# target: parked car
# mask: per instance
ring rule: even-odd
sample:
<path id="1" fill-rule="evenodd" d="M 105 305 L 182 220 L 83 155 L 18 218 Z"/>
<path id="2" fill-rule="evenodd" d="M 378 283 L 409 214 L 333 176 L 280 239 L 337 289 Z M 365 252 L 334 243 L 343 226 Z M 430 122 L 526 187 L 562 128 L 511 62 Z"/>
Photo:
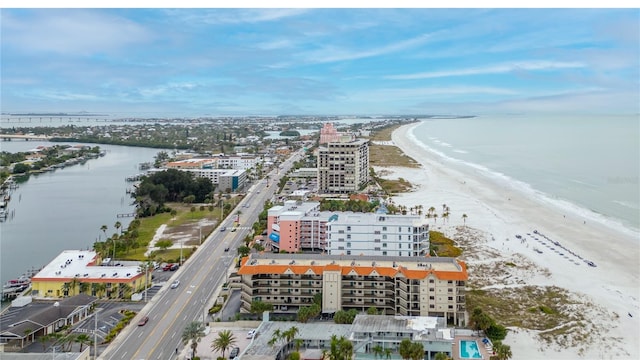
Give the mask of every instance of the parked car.
<path id="1" fill-rule="evenodd" d="M 247 339 L 251 339 L 255 335 L 256 331 L 257 330 L 254 329 L 250 330 L 247 334 Z"/>
<path id="2" fill-rule="evenodd" d="M 147 323 L 149 319 L 148 316 L 144 316 L 144 318 L 143 316 L 139 322 L 138 321 L 138 326 L 143 326 Z"/>
<path id="3" fill-rule="evenodd" d="M 170 271 L 176 271 L 179 267 L 179 265 L 178 264 L 174 264 L 170 267 Z"/>
<path id="4" fill-rule="evenodd" d="M 175 280 L 171 285 L 170 287 L 173 289 L 177 288 L 180 284 L 180 281 L 179 280 Z"/>
<path id="5" fill-rule="evenodd" d="M 224 226 L 220 228 L 220 231 L 223 232 L 226 230 L 226 226 L 225 228 Z"/>
<path id="6" fill-rule="evenodd" d="M 233 359 L 238 356 L 240 350 L 239 347 L 234 347 L 231 351 L 229 357 L 229 359 Z"/>
<path id="7" fill-rule="evenodd" d="M 173 264 L 170 263 L 165 265 L 164 266 L 162 269 L 164 271 L 169 271 L 173 265 Z"/>
<path id="8" fill-rule="evenodd" d="M 227 247 L 223 250 L 226 252 L 228 252 L 229 251 L 229 247 Z"/>

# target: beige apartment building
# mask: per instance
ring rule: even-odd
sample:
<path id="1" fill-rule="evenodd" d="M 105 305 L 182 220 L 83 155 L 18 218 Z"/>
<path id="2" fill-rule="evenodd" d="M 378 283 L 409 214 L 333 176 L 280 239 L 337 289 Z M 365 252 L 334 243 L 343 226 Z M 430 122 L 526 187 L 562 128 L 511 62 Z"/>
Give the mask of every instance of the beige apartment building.
<path id="1" fill-rule="evenodd" d="M 318 174 L 318 192 L 321 194 L 347 194 L 356 192 L 369 181 L 369 153 L 368 140 L 358 139 L 345 142 L 331 142 L 318 149 L 318 158 L 317 162 Z"/>
<path id="2" fill-rule="evenodd" d="M 249 312 L 252 301 L 261 301 L 273 304 L 275 313 L 296 313 L 300 307 L 311 306 L 315 294 L 322 293 L 322 313 L 329 314 L 342 310 L 355 309 L 362 312 L 373 306 L 384 315 L 423 316 L 443 317 L 456 326 L 465 326 L 468 322 L 465 304 L 465 285 L 468 278 L 466 264 L 454 258 L 368 256 L 347 256 L 316 254 L 266 254 L 253 254 L 244 258 L 238 273 L 241 277 L 241 312 Z"/>

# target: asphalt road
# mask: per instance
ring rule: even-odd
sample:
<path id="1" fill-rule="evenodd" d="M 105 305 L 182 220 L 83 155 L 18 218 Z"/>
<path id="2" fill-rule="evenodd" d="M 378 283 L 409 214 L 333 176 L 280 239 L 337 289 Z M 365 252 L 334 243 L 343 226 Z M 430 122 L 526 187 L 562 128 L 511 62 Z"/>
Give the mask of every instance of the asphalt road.
<path id="1" fill-rule="evenodd" d="M 237 248 L 251 231 L 251 225 L 256 222 L 266 200 L 271 199 L 277 186 L 278 181 L 291 167 L 294 161 L 300 159 L 300 154 L 296 153 L 269 174 L 269 188 L 265 179 L 253 185 L 236 209 L 242 211 L 240 227 L 235 232 L 230 231 L 235 217 L 235 211 L 211 234 L 207 240 L 172 277 L 154 298 L 149 302 L 132 322 L 99 357 L 99 359 L 154 360 L 177 359 L 176 349 L 184 347 L 181 341 L 182 332 L 190 321 L 202 321 L 209 301 L 217 289 L 225 282 L 227 273 L 233 261 Z M 138 326 L 138 320 L 145 315 L 150 317 L 148 323 L 143 326 Z M 170 284 L 175 280 L 180 280 L 179 288 L 171 289 Z M 222 226 L 228 227 L 226 232 L 219 232 Z M 223 251 L 227 247 L 231 248 L 229 252 Z"/>

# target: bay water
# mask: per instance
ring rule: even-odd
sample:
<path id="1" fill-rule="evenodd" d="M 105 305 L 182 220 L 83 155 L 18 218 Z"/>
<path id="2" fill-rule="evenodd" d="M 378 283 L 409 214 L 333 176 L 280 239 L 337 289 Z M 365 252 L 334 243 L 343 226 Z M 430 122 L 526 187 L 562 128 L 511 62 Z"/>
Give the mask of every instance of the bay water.
<path id="1" fill-rule="evenodd" d="M 109 236 L 117 232 L 114 226 L 118 220 L 125 229 L 133 218 L 127 217 L 117 218 L 118 214 L 134 213 L 135 209 L 131 204 L 133 200 L 125 191 L 133 186 L 125 181 L 125 177 L 141 173 L 138 167 L 141 162 L 152 162 L 155 156 L 161 149 L 106 145 L 86 144 L 90 146 L 98 146 L 107 152 L 105 156 L 89 160 L 84 164 L 77 164 L 53 171 L 31 176 L 11 193 L 11 199 L 8 205 L 9 217 L 0 223 L 0 280 L 3 284 L 8 280 L 19 276 L 28 270 L 44 266 L 62 251 L 68 249 L 91 249 L 95 240 L 104 240 L 105 234 L 100 229 L 102 225 L 107 225 L 108 229 L 105 235 Z M 13 153 L 33 149 L 40 145 L 49 146 L 63 143 L 27 141 L 2 141 L 0 145 L 0 150 Z"/>

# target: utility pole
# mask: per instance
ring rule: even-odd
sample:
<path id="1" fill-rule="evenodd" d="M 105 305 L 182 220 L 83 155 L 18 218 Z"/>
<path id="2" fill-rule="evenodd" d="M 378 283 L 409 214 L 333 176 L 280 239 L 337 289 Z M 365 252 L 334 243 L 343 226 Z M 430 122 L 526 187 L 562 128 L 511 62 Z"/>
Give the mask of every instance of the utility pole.
<path id="1" fill-rule="evenodd" d="M 94 310 L 94 359 L 97 359 L 97 310 Z"/>

